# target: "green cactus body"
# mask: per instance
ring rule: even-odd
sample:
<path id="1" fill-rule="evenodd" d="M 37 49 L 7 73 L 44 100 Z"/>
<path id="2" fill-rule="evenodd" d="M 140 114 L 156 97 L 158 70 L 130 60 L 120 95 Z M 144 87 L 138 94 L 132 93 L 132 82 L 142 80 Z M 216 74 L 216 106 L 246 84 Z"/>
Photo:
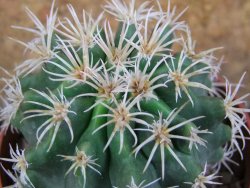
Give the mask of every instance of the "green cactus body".
<path id="1" fill-rule="evenodd" d="M 72 6 L 67 5 L 72 18 L 58 23 L 53 3 L 46 27 L 27 9 L 29 15 L 37 26 L 35 30 L 19 27 L 33 33 L 37 38 L 28 44 L 18 41 L 39 57 L 26 61 L 18 67 L 15 76 L 3 79 L 6 84 L 2 91 L 4 104 L 0 111 L 1 131 L 6 131 L 10 125 L 22 134 L 27 146 L 24 150 L 10 148 L 12 159 L 0 158 L 0 161 L 12 162 L 14 173 L 2 167 L 3 171 L 14 180 L 13 187 L 58 188 L 110 188 L 114 187 L 125 188 L 141 188 L 189 187 L 196 188 L 205 187 L 210 184 L 219 184 L 216 179 L 220 167 L 232 153 L 238 152 L 242 155 L 241 146 L 237 140 L 246 141 L 241 131 L 246 128 L 244 121 L 244 113 L 250 110 L 239 106 L 247 95 L 235 100 L 236 94 L 242 82 L 244 75 L 234 90 L 226 79 L 226 91 L 214 88 L 219 68 L 212 54 L 214 49 L 197 54 L 194 50 L 188 26 L 177 20 L 182 14 L 175 16 L 169 5 L 166 12 L 159 6 L 159 10 L 149 7 L 150 2 L 145 2 L 136 10 L 134 0 L 128 5 L 118 0 L 113 0 L 105 6 L 106 12 L 110 13 L 120 21 L 115 35 L 108 21 L 102 26 L 100 21 L 103 14 L 96 21 L 84 10 L 82 22 L 77 16 Z M 174 44 L 181 44 L 182 50 L 174 54 L 171 49 Z M 178 38 L 178 32 L 187 38 Z"/>

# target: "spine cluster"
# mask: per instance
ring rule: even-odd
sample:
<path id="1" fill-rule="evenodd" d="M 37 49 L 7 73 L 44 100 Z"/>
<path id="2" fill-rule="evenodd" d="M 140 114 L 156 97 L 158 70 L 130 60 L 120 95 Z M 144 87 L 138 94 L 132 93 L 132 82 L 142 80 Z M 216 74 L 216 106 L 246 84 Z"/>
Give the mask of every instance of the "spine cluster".
<path id="1" fill-rule="evenodd" d="M 200 52 L 196 52 L 190 29 L 184 21 L 179 21 L 186 9 L 177 15 L 175 7 L 171 9 L 169 0 L 166 11 L 157 0 L 154 5 L 147 0 L 136 8 L 136 1 L 132 0 L 128 3 L 121 0 L 112 0 L 103 7 L 105 11 L 96 20 L 85 9 L 79 17 L 72 6 L 68 4 L 69 18 L 58 19 L 54 0 L 45 25 L 27 8 L 26 12 L 34 24 L 34 29 L 14 25 L 15 29 L 23 30 L 34 35 L 34 39 L 28 42 L 12 39 L 23 46 L 32 56 L 16 67 L 14 75 L 1 68 L 6 77 L 0 79 L 5 85 L 1 90 L 2 106 L 0 110 L 0 131 L 5 133 L 9 130 L 22 132 L 28 147 L 23 150 L 10 148 L 11 159 L 0 157 L 0 161 L 13 163 L 13 171 L 8 170 L 1 164 L 2 170 L 14 181 L 13 188 L 28 187 L 50 187 L 50 176 L 45 183 L 36 178 L 50 172 L 56 173 L 58 186 L 91 188 L 98 187 L 98 181 L 102 181 L 104 187 L 134 188 L 159 187 L 186 187 L 197 188 L 220 184 L 218 175 L 222 166 L 233 174 L 230 164 L 239 165 L 231 159 L 236 151 L 243 157 L 242 151 L 245 146 L 246 137 L 244 131 L 250 134 L 246 121 L 246 113 L 250 112 L 244 105 L 249 94 L 236 97 L 246 73 L 243 74 L 238 84 L 231 84 L 225 77 L 225 83 L 219 83 L 221 61 L 214 56 L 214 52 L 220 47 Z M 118 29 L 115 33 L 108 20 L 104 18 L 106 12 L 118 21 Z M 182 49 L 178 52 L 172 49 L 175 45 Z M 215 156 L 207 156 L 206 152 L 210 152 Z"/>

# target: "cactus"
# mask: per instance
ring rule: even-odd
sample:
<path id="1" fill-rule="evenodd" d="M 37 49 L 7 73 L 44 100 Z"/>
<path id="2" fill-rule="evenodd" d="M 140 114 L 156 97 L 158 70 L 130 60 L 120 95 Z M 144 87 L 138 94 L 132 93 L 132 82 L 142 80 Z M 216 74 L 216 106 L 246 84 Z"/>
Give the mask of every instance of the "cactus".
<path id="1" fill-rule="evenodd" d="M 1 68 L 7 77 L 0 79 L 6 84 L 1 91 L 3 104 L 0 113 L 1 131 L 5 132 L 9 129 L 22 133 L 26 145 L 24 149 L 10 147 L 11 158 L 0 158 L 1 162 L 13 163 L 13 170 L 7 170 L 1 163 L 1 170 L 15 182 L 10 187 L 60 188 L 64 187 L 85 188 L 108 188 L 185 187 L 199 188 L 220 184 L 218 172 L 223 165 L 233 174 L 229 164 L 238 164 L 231 159 L 233 153 L 238 152 L 243 159 L 242 151 L 245 145 L 244 131 L 250 132 L 245 124 L 245 115 L 250 109 L 240 106 L 249 94 L 236 98 L 237 93 L 241 86 L 245 72 L 236 86 L 225 79 L 225 83 L 217 83 L 221 63 L 213 54 L 216 48 L 201 52 L 196 52 L 189 28 L 185 22 L 179 20 L 185 10 L 177 15 L 174 7 L 171 11 L 169 0 L 166 12 L 158 1 L 155 8 L 147 0 L 136 9 L 134 0 L 127 4 L 120 0 L 112 0 L 104 6 L 106 13 L 110 13 L 118 22 L 118 29 L 115 35 L 110 24 L 107 20 L 102 23 L 104 12 L 96 20 L 84 10 L 82 16 L 78 17 L 73 7 L 68 5 L 71 17 L 59 20 L 53 3 L 45 25 L 27 8 L 26 12 L 34 23 L 35 29 L 15 25 L 15 28 L 29 32 L 36 37 L 28 43 L 15 39 L 13 40 L 24 46 L 33 56 L 17 66 L 13 75 Z M 174 44 L 181 51 L 173 51 Z"/>

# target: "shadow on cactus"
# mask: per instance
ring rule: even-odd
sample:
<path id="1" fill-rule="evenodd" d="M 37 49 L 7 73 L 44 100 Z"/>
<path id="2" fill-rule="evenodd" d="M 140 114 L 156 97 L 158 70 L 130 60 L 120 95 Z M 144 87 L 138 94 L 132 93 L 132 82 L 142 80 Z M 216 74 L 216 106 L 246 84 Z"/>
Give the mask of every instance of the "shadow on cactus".
<path id="1" fill-rule="evenodd" d="M 0 158 L 1 162 L 13 163 L 13 168 L 10 172 L 1 164 L 1 169 L 15 182 L 11 187 L 60 188 L 64 187 L 85 188 L 113 188 L 144 188 L 187 187 L 198 188 L 220 184 L 218 172 L 223 165 L 232 173 L 229 163 L 238 164 L 231 159 L 233 153 L 238 152 L 243 158 L 242 151 L 245 145 L 245 138 L 243 131 L 250 133 L 245 124 L 245 114 L 249 109 L 239 107 L 249 94 L 236 98 L 237 93 L 241 86 L 245 73 L 237 84 L 231 84 L 225 78 L 224 91 L 216 87 L 221 64 L 213 54 L 217 48 L 197 53 L 188 26 L 180 18 L 185 11 L 176 14 L 175 8 L 171 10 L 169 1 L 167 11 L 163 9 L 158 1 L 154 8 L 148 0 L 136 8 L 135 0 L 131 0 L 129 4 L 119 0 L 112 0 L 104 6 L 105 12 L 110 14 L 120 23 L 115 33 L 102 13 L 96 20 L 85 10 L 79 17 L 72 6 L 68 5 L 70 17 L 59 20 L 53 3 L 45 25 L 27 8 L 26 13 L 34 23 L 34 28 L 14 26 L 35 36 L 33 40 L 28 42 L 12 39 L 25 47 L 32 57 L 16 67 L 14 76 L 2 69 L 7 76 L 1 80 L 5 83 L 2 93 L 3 106 L 0 111 L 1 131 L 5 132 L 9 129 L 22 133 L 27 146 L 24 150 L 10 146 L 10 158 Z M 172 45 L 177 45 L 182 50 L 178 52 L 172 50 Z"/>

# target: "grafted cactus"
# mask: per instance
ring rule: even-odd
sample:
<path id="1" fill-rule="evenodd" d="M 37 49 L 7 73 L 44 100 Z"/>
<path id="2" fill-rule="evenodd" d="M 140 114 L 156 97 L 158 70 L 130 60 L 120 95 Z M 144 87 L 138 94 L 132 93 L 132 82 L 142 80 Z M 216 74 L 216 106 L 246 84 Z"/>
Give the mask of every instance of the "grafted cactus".
<path id="1" fill-rule="evenodd" d="M 1 131 L 5 132 L 9 129 L 21 132 L 26 143 L 24 148 L 10 146 L 10 158 L 0 158 L 1 161 L 13 163 L 13 171 L 8 170 L 1 164 L 2 169 L 15 183 L 9 187 L 62 188 L 101 188 L 144 188 L 183 187 L 202 188 L 214 184 L 220 184 L 218 173 L 223 165 L 232 173 L 229 163 L 238 164 L 231 159 L 234 152 L 239 152 L 243 159 L 242 150 L 245 145 L 244 131 L 249 132 L 245 124 L 245 113 L 250 110 L 240 106 L 248 95 L 236 98 L 245 74 L 241 78 L 235 88 L 226 78 L 222 88 L 218 80 L 221 62 L 212 55 L 217 48 L 197 53 L 192 40 L 190 29 L 184 22 L 179 20 L 183 12 L 176 14 L 175 8 L 171 10 L 169 1 L 166 12 L 158 1 L 154 8 L 148 0 L 136 8 L 134 0 L 127 4 L 120 0 L 112 0 L 104 6 L 105 11 L 113 15 L 118 22 L 118 30 L 114 33 L 109 21 L 102 22 L 104 14 L 100 15 L 96 20 L 84 10 L 82 16 L 78 17 L 73 7 L 67 5 L 72 18 L 57 19 L 57 12 L 53 4 L 45 26 L 39 20 L 29 9 L 25 10 L 35 25 L 35 29 L 18 26 L 16 28 L 29 32 L 36 37 L 28 43 L 14 39 L 23 46 L 32 54 L 31 58 L 16 67 L 14 76 L 2 69 L 7 75 L 2 80 L 5 84 L 2 90 L 3 106 L 0 111 Z M 180 51 L 173 51 L 173 45 L 179 46 Z"/>

